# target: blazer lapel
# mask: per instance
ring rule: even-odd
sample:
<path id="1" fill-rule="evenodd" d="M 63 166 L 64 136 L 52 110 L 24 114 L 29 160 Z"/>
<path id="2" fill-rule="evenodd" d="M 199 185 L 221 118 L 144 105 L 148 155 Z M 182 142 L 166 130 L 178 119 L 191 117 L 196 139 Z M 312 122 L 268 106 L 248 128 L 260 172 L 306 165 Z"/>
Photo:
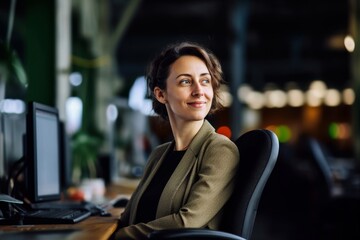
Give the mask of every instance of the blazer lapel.
<path id="1" fill-rule="evenodd" d="M 192 169 L 194 165 L 198 160 L 197 156 L 201 149 L 204 140 L 213 132 L 214 132 L 214 128 L 205 120 L 204 124 L 199 131 L 195 136 L 185 154 L 166 185 L 160 197 L 160 198 L 157 210 L 157 216 L 163 216 L 169 214 L 172 210 L 172 203 L 175 196 L 179 188 L 186 178 Z"/>
<path id="2" fill-rule="evenodd" d="M 152 169 L 150 173 L 146 179 L 143 180 L 145 180 L 142 186 L 139 190 L 139 192 L 135 197 L 133 201 L 133 206 L 138 206 L 140 199 L 144 192 L 145 191 L 152 180 L 155 174 L 158 170 L 167 154 L 172 148 L 173 150 L 174 142 L 171 142 L 162 155 L 159 156 L 160 159 L 159 160 Z M 137 209 L 136 207 L 130 216 L 129 222 L 132 223 L 135 221 L 135 218 L 137 214 Z M 154 156 L 155 158 L 157 157 L 155 156 Z"/>
<path id="3" fill-rule="evenodd" d="M 186 177 L 188 175 L 196 161 L 195 155 L 188 149 L 182 159 L 178 166 L 170 178 L 163 191 L 160 197 L 156 215 L 159 216 L 163 216 L 167 213 L 171 212 L 172 203 L 176 193 Z"/>

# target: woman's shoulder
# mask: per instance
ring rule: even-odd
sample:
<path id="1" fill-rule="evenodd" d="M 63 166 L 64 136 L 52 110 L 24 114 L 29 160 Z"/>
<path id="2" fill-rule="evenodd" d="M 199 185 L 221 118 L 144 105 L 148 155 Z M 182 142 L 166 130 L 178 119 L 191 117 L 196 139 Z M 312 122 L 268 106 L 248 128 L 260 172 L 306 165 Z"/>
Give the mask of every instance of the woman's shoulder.
<path id="1" fill-rule="evenodd" d="M 205 121 L 203 126 L 201 130 L 200 129 L 199 139 L 201 142 L 204 141 L 213 144 L 223 144 L 228 145 L 235 146 L 235 143 L 228 137 L 222 134 L 216 132 L 214 127 L 207 121 Z"/>
<path id="2" fill-rule="evenodd" d="M 221 158 L 225 158 L 232 159 L 231 161 L 238 158 L 239 156 L 239 151 L 235 143 L 229 138 L 228 137 L 215 132 L 214 132 L 210 134 L 209 134 L 206 139 L 204 139 L 199 150 L 200 155 L 207 156 L 211 156 L 217 158 L 221 156 Z"/>
<path id="3" fill-rule="evenodd" d="M 221 144 L 230 146 L 235 147 L 236 147 L 236 144 L 228 137 L 224 135 L 220 134 L 216 132 L 212 132 L 207 140 L 211 143 L 214 144 Z"/>
<path id="4" fill-rule="evenodd" d="M 217 151 L 219 148 L 223 151 L 235 153 L 238 151 L 237 147 L 233 141 L 231 139 L 224 135 L 217 133 L 214 127 L 207 121 L 205 121 L 202 127 L 198 133 L 195 137 L 193 141 L 190 145 L 190 147 L 195 154 L 196 155 L 200 152 L 208 152 Z"/>
<path id="5" fill-rule="evenodd" d="M 206 140 L 204 141 L 202 146 L 199 152 L 200 165 L 198 166 L 202 167 L 211 165 L 212 166 L 216 166 L 223 169 L 223 170 L 235 168 L 239 161 L 239 151 L 235 143 L 228 137 L 215 132 L 210 134 Z"/>

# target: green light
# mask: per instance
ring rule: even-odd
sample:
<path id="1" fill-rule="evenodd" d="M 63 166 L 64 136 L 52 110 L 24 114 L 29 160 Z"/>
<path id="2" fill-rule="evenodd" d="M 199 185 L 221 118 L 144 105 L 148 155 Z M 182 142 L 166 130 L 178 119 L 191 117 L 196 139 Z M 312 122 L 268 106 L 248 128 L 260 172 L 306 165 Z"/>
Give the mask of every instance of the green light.
<path id="1" fill-rule="evenodd" d="M 291 131 L 288 126 L 284 125 L 279 125 L 276 130 L 276 133 L 278 137 L 280 143 L 281 142 L 288 142 L 291 138 Z"/>
<path id="2" fill-rule="evenodd" d="M 329 126 L 328 131 L 330 138 L 334 139 L 338 138 L 339 134 L 339 128 L 338 124 L 335 123 L 331 123 Z"/>

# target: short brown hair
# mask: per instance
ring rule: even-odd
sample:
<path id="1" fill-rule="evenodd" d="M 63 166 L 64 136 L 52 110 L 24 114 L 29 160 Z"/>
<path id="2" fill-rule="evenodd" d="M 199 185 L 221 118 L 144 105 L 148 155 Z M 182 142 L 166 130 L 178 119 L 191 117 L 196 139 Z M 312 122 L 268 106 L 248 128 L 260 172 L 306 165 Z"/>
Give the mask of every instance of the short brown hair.
<path id="1" fill-rule="evenodd" d="M 156 57 L 152 61 L 149 66 L 146 78 L 153 103 L 154 112 L 158 114 L 164 119 L 168 119 L 168 114 L 165 105 L 159 102 L 154 95 L 154 91 L 155 87 L 165 90 L 166 88 L 166 81 L 169 75 L 171 65 L 178 59 L 183 56 L 195 56 L 201 59 L 207 67 L 212 78 L 212 84 L 214 95 L 210 112 L 213 113 L 223 107 L 219 100 L 220 85 L 224 82 L 222 68 L 219 61 L 215 55 L 209 50 L 197 43 L 189 42 L 182 42 L 169 45 Z"/>

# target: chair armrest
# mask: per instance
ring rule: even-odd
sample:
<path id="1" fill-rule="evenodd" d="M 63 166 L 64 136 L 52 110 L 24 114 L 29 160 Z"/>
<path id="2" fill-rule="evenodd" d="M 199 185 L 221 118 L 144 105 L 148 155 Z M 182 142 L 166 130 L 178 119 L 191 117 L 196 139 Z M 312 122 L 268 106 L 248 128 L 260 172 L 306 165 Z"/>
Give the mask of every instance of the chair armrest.
<path id="1" fill-rule="evenodd" d="M 153 240 L 157 240 L 170 239 L 174 240 L 187 239 L 202 239 L 235 240 L 247 240 L 243 238 L 234 234 L 229 233 L 225 232 L 207 229 L 197 228 L 182 228 L 180 229 L 170 229 L 158 230 L 153 232 L 149 234 L 148 239 Z"/>

